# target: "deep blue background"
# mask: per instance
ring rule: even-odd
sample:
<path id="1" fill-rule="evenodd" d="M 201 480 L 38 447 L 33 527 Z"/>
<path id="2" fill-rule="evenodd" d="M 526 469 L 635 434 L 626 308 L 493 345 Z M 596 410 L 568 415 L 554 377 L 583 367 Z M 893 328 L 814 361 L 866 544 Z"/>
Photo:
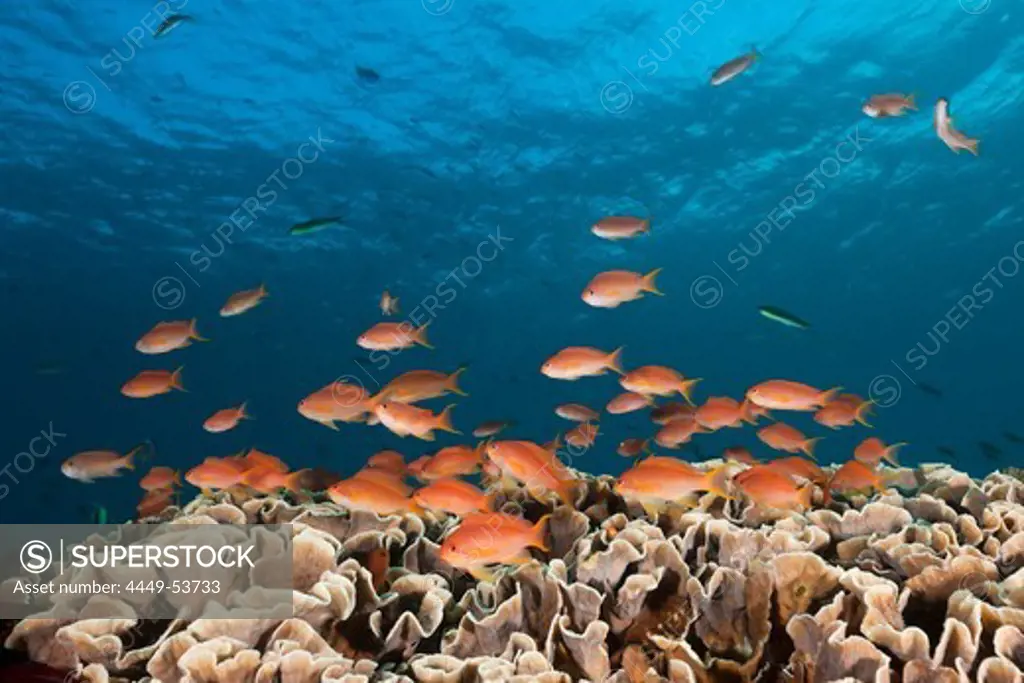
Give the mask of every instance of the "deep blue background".
<path id="1" fill-rule="evenodd" d="M 0 40 L 9 66 L 0 77 L 0 224 L 4 237 L 0 269 L 5 359 L 0 465 L 7 465 L 48 423 L 67 436 L 15 484 L 0 503 L 4 522 L 81 520 L 81 505 L 100 502 L 125 517 L 138 501 L 137 474 L 87 485 L 62 479 L 58 464 L 76 451 L 155 441 L 159 463 L 183 468 L 254 444 L 301 467 L 319 465 L 350 473 L 374 450 L 396 446 L 411 458 L 432 447 L 357 424 L 334 433 L 297 415 L 297 401 L 339 375 L 356 375 L 372 389 L 404 369 L 469 367 L 454 420 L 466 432 L 483 419 L 515 419 L 515 435 L 542 441 L 568 426 L 551 409 L 570 399 L 600 407 L 618 391 L 611 377 L 562 384 L 539 375 L 539 364 L 564 345 L 625 346 L 624 364 L 663 363 L 705 380 L 696 395 L 739 394 L 753 382 L 778 376 L 867 393 L 872 379 L 889 373 L 901 383 L 900 399 L 875 418 L 879 436 L 912 442 L 903 455 L 910 462 L 936 461 L 939 444 L 956 449 L 956 465 L 977 474 L 1023 460 L 1000 433 L 1021 427 L 1022 277 L 1009 278 L 919 372 L 904 357 L 943 317 L 1022 237 L 1020 131 L 1024 53 L 1020 7 L 1005 0 L 820 2 L 728 0 L 699 24 L 684 2 L 494 2 L 395 0 L 275 3 L 192 0 L 181 9 L 196 19 L 155 40 L 152 4 L 9 0 L 0 6 Z M 499 226 L 513 241 L 438 314 L 429 331 L 437 350 L 413 349 L 379 372 L 356 347 L 354 338 L 378 319 L 377 298 L 388 286 L 408 313 Z M 212 232 L 316 132 L 335 141 L 202 273 L 188 259 L 197 249 L 219 249 Z M 729 252 L 754 242 L 750 232 L 854 131 L 871 140 L 740 273 L 728 264 Z M 660 266 L 664 293 L 611 311 L 589 308 L 578 298 L 590 276 L 613 267 L 645 271 Z M 210 342 L 162 357 L 142 357 L 132 346 L 156 321 L 195 317 Z M 596 449 L 573 464 L 588 470 L 619 472 L 626 463 L 613 452 L 620 439 L 653 432 L 643 416 L 607 417 Z M 136 371 L 182 365 L 188 392 L 133 402 L 117 390 Z M 653 216 L 653 234 L 622 245 L 596 239 L 587 228 L 604 214 L 629 212 Z M 982 140 L 980 158 L 950 152 L 931 130 L 931 105 L 948 96 L 957 127 Z M 915 92 L 922 109 L 904 119 L 873 121 L 859 113 L 863 100 L 879 92 Z M 706 85 L 712 68 L 753 46 L 765 55 L 753 71 L 719 89 Z M 212 411 L 247 400 L 256 419 L 227 434 L 208 435 L 199 426 Z M 271 298 L 238 319 L 216 317 L 228 294 L 266 281 Z M 348 226 L 299 239 L 287 227 L 313 216 L 344 214 Z M 814 323 L 805 333 L 759 318 L 759 304 L 781 305 Z M 828 435 L 818 450 L 825 461 L 842 461 L 865 430 Z M 154 285 L 164 277 L 179 277 L 185 297 L 172 312 L 155 305 Z M 718 277 L 717 306 L 694 306 L 690 287 L 703 275 Z M 750 430 L 702 440 L 707 457 L 733 442 L 756 444 Z M 915 389 L 892 363 L 941 390 L 941 399 Z M 1007 448 L 999 463 L 979 457 L 982 438 Z M 827 432 L 801 416 L 791 423 L 815 434 Z M 880 397 L 892 400 L 896 386 L 883 377 Z M 357 66 L 376 70 L 380 80 L 358 76 Z M 708 279 L 695 290 L 705 305 Z"/>

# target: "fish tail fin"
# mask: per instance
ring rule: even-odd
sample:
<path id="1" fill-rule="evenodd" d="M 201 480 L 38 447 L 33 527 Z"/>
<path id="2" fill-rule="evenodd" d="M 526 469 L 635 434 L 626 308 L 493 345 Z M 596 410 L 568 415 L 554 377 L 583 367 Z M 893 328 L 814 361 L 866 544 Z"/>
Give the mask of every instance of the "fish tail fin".
<path id="1" fill-rule="evenodd" d="M 152 441 L 147 439 L 133 447 L 125 456 L 126 462 L 132 463 L 132 467 L 128 469 L 134 469 L 134 464 L 140 461 L 147 461 L 155 454 L 155 447 Z M 140 455 L 144 450 L 148 450 L 150 452 Z"/>
<path id="2" fill-rule="evenodd" d="M 575 507 L 577 489 L 576 484 L 576 480 L 572 479 L 568 479 L 560 483 L 556 490 L 557 495 L 560 501 L 565 505 L 569 507 Z"/>
<path id="3" fill-rule="evenodd" d="M 610 354 L 606 362 L 607 367 L 614 372 L 620 375 L 624 375 L 625 374 L 622 368 L 621 361 L 621 354 L 625 346 L 620 346 Z"/>
<path id="4" fill-rule="evenodd" d="M 833 479 L 831 476 L 825 483 L 823 490 L 823 505 L 828 506 L 833 502 L 832 491 L 832 485 Z"/>
<path id="5" fill-rule="evenodd" d="M 560 431 L 555 437 L 549 444 L 549 450 L 553 453 L 557 453 L 564 445 L 562 434 Z"/>
<path id="6" fill-rule="evenodd" d="M 261 283 L 258 288 L 259 293 L 261 298 L 265 298 L 269 296 L 269 293 L 265 284 L 266 283 Z"/>
<path id="7" fill-rule="evenodd" d="M 172 485 L 182 486 L 181 471 L 179 470 L 175 470 L 172 479 Z"/>
<path id="8" fill-rule="evenodd" d="M 751 51 L 750 53 L 755 60 L 760 59 L 763 55 L 761 51 L 757 47 L 757 46 L 752 44 L 750 47 Z"/>
<path id="9" fill-rule="evenodd" d="M 898 442 L 889 446 L 885 451 L 881 459 L 885 460 L 895 467 L 899 467 L 900 465 L 897 458 L 897 452 L 902 448 L 910 444 L 907 442 Z"/>
<path id="10" fill-rule="evenodd" d="M 977 139 L 969 139 L 965 141 L 966 149 L 975 156 L 979 156 L 978 146 L 981 140 Z"/>
<path id="11" fill-rule="evenodd" d="M 181 374 L 184 366 L 182 365 L 177 368 L 171 375 L 170 388 L 178 390 L 187 393 L 187 391 L 183 385 Z"/>
<path id="12" fill-rule="evenodd" d="M 744 399 L 741 408 L 742 421 L 748 424 L 757 425 L 760 416 L 755 411 L 754 404 L 748 399 Z"/>
<path id="13" fill-rule="evenodd" d="M 453 434 L 459 435 L 462 433 L 454 428 L 451 419 L 451 411 L 455 404 L 448 404 L 438 416 L 436 428 Z"/>
<path id="14" fill-rule="evenodd" d="M 244 401 L 239 407 L 240 419 L 255 420 L 254 416 L 247 410 L 248 401 Z"/>
<path id="15" fill-rule="evenodd" d="M 709 492 L 717 496 L 727 499 L 734 499 L 729 490 L 729 482 L 731 481 L 732 467 L 727 463 L 714 468 L 707 473 L 707 487 Z"/>
<path id="16" fill-rule="evenodd" d="M 654 216 L 650 216 L 642 220 L 641 223 L 640 232 L 644 234 L 650 234 L 651 230 L 651 223 Z"/>
<path id="17" fill-rule="evenodd" d="M 658 267 L 642 277 L 642 287 L 643 291 L 646 291 L 656 295 L 662 296 L 665 294 L 656 287 L 655 279 L 659 273 L 664 269 L 660 267 Z"/>
<path id="18" fill-rule="evenodd" d="M 815 461 L 818 461 L 814 454 L 814 450 L 817 444 L 823 437 L 814 437 L 809 439 L 808 439 L 802 443 L 800 449 L 807 457 Z"/>
<path id="19" fill-rule="evenodd" d="M 202 337 L 199 333 L 197 329 L 197 318 L 192 318 L 189 325 L 189 337 L 196 341 L 206 342 L 210 341 L 210 339 Z"/>
<path id="20" fill-rule="evenodd" d="M 303 478 L 309 470 L 307 467 L 288 474 L 283 479 L 284 488 L 293 493 L 300 493 L 302 489 L 301 483 Z"/>
<path id="21" fill-rule="evenodd" d="M 835 399 L 838 394 L 842 391 L 843 387 L 838 386 L 820 393 L 819 399 L 822 406 L 826 405 Z"/>
<path id="22" fill-rule="evenodd" d="M 808 482 L 798 490 L 797 499 L 800 505 L 806 510 L 810 510 L 813 506 L 813 493 L 814 487 L 813 483 Z"/>
<path id="23" fill-rule="evenodd" d="M 531 539 L 530 545 L 539 549 L 545 552 L 550 552 L 551 547 L 546 537 L 546 529 L 552 513 L 549 513 L 542 516 L 532 528 Z"/>
<path id="24" fill-rule="evenodd" d="M 915 101 L 916 93 L 912 93 L 907 96 L 907 107 L 917 112 L 918 108 Z"/>
<path id="25" fill-rule="evenodd" d="M 466 370 L 468 366 L 465 365 L 461 366 L 448 377 L 445 384 L 445 388 L 452 393 L 461 396 L 468 396 L 468 393 L 464 392 L 457 384 L 458 380 L 462 373 Z"/>
<path id="26" fill-rule="evenodd" d="M 855 421 L 868 428 L 873 428 L 873 426 L 867 421 L 866 416 L 873 411 L 875 403 L 873 400 L 866 400 L 855 410 Z"/>
<path id="27" fill-rule="evenodd" d="M 419 344 L 425 348 L 433 350 L 435 347 L 430 344 L 426 335 L 427 328 L 430 324 L 430 320 L 422 326 L 414 331 L 413 336 L 414 342 Z"/>
<path id="28" fill-rule="evenodd" d="M 684 380 L 680 386 L 679 390 L 685 401 L 691 406 L 696 406 L 692 399 L 692 390 L 698 383 L 702 381 L 702 378 L 692 378 L 694 379 Z"/>

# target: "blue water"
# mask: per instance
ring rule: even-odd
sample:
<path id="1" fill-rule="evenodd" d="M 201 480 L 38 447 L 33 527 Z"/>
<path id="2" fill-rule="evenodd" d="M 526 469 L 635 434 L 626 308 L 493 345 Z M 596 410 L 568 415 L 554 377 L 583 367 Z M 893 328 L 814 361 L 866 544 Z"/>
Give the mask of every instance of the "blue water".
<path id="1" fill-rule="evenodd" d="M 705 4 L 438 0 L 276 3 L 7 0 L 0 9 L 0 39 L 9 65 L 2 77 L 2 261 L 5 364 L 0 515 L 4 522 L 82 520 L 82 505 L 104 503 L 115 517 L 129 517 L 138 499 L 137 473 L 88 485 L 61 478 L 58 464 L 78 450 L 125 449 L 149 437 L 156 445 L 156 463 L 184 468 L 255 445 L 300 466 L 322 466 L 350 474 L 372 451 L 393 446 L 410 458 L 459 438 L 444 434 L 434 446 L 356 424 L 333 432 L 298 415 L 297 401 L 340 375 L 374 388 L 406 369 L 468 367 L 454 422 L 466 433 L 484 419 L 515 419 L 512 435 L 543 441 L 571 425 L 553 414 L 556 404 L 577 400 L 599 408 L 619 390 L 613 376 L 560 383 L 537 372 L 544 359 L 568 344 L 624 349 L 625 366 L 661 363 L 704 379 L 696 396 L 739 395 L 753 383 L 778 376 L 874 396 L 881 403 L 874 432 L 887 441 L 910 441 L 902 456 L 910 463 L 939 461 L 938 445 L 955 449 L 955 465 L 976 475 L 1024 460 L 1001 433 L 1021 426 L 1021 358 L 1022 232 L 1020 119 L 1024 55 L 1020 5 L 1005 0 L 924 0 L 915 3 L 710 0 Z M 436 351 L 412 348 L 380 367 L 355 346 L 355 338 L 380 318 L 376 302 L 385 286 L 429 325 Z M 664 295 L 601 311 L 581 302 L 581 291 L 593 274 L 616 267 L 645 272 L 657 266 Z M 620 472 L 627 463 L 613 452 L 620 439 L 654 433 L 644 414 L 604 418 L 597 447 L 572 463 L 588 471 Z M 193 317 L 212 342 L 154 358 L 133 351 L 135 340 L 156 322 Z M 141 401 L 120 396 L 119 387 L 139 370 L 180 366 L 188 391 Z M 948 97 L 956 127 L 981 140 L 981 157 L 950 152 L 932 130 L 931 111 L 937 97 Z M 622 244 L 599 240 L 588 229 L 602 215 L 652 216 L 652 234 Z M 915 93 L 921 110 L 901 119 L 871 120 L 859 111 L 867 96 L 888 92 Z M 844 460 L 867 429 L 830 433 L 802 415 L 788 422 L 824 439 L 818 453 L 826 463 Z M 224 435 L 207 434 L 200 425 L 213 411 L 245 401 L 257 418 Z M 764 55 L 752 70 L 718 89 L 707 84 L 712 69 L 753 46 Z M 231 293 L 266 282 L 271 297 L 237 319 L 216 314 Z M 750 429 L 697 438 L 705 458 L 736 442 L 763 453 Z M 323 215 L 343 215 L 347 225 L 306 237 L 288 236 L 289 225 Z M 780 326 L 756 314 L 762 303 L 782 307 L 813 323 L 807 332 Z M 170 8 L 195 18 L 157 40 L 151 32 Z M 44 458 L 18 456 L 42 430 L 60 432 Z M 455 297 L 424 315 L 429 299 L 446 280 Z M 980 439 L 1004 448 L 999 461 L 980 457 Z M 252 196 L 264 202 L 254 221 L 241 207 Z M 503 250 L 481 248 L 500 227 Z"/>

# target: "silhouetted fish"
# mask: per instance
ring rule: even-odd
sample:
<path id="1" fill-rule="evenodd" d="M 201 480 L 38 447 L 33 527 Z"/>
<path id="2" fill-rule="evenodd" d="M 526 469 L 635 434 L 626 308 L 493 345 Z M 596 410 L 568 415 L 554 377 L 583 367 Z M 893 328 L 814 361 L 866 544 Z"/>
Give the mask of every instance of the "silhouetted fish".
<path id="1" fill-rule="evenodd" d="M 1004 452 L 996 446 L 988 442 L 984 442 L 979 442 L 982 454 L 987 458 L 994 460 L 999 460 L 1001 456 Z"/>
<path id="2" fill-rule="evenodd" d="M 381 78 L 378 72 L 371 68 L 357 65 L 355 68 L 356 75 L 363 81 L 369 83 L 377 83 Z"/>
<path id="3" fill-rule="evenodd" d="M 800 329 L 809 329 L 810 323 L 782 309 L 771 306 L 760 306 L 758 309 L 761 315 L 768 319 L 784 325 Z"/>
<path id="4" fill-rule="evenodd" d="M 955 459 L 956 455 L 955 451 L 951 448 L 945 446 L 941 446 L 937 448 L 938 452 L 946 456 L 951 459 Z"/>
<path id="5" fill-rule="evenodd" d="M 58 362 L 41 362 L 35 366 L 34 372 L 38 375 L 45 376 L 51 376 L 63 374 L 66 370 L 66 367 Z"/>
<path id="6" fill-rule="evenodd" d="M 342 219 L 339 215 L 331 217 L 315 218 L 293 225 L 289 230 L 289 235 L 306 235 L 323 229 L 341 224 Z"/>
<path id="7" fill-rule="evenodd" d="M 191 16 L 182 14 L 172 14 L 165 19 L 156 29 L 153 34 L 155 38 L 160 38 L 165 36 L 171 31 L 179 25 L 186 22 L 193 22 L 194 20 Z"/>
<path id="8" fill-rule="evenodd" d="M 1024 442 L 1024 438 L 1012 432 L 1006 431 L 1003 434 L 1007 441 L 1019 444 Z"/>
<path id="9" fill-rule="evenodd" d="M 933 386 L 923 382 L 918 382 L 914 385 L 922 391 L 937 397 L 943 397 L 943 392 L 937 388 Z"/>

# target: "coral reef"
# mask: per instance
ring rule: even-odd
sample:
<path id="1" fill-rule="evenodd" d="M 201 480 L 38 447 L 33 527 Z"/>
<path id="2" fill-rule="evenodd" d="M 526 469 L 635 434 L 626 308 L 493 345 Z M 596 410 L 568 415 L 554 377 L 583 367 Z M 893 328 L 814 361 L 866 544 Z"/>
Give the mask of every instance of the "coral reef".
<path id="1" fill-rule="evenodd" d="M 641 508 L 614 495 L 609 477 L 587 477 L 576 507 L 546 508 L 535 501 L 518 510 L 534 521 L 549 512 L 550 553 L 532 549 L 535 561 L 503 570 L 495 582 L 479 582 L 444 563 L 438 545 L 457 520 L 350 512 L 330 503 L 261 498 L 234 500 L 226 492 L 163 512 L 161 520 L 179 523 L 294 523 L 294 618 L 282 620 L 203 618 L 194 621 L 152 622 L 136 620 L 127 604 L 116 607 L 125 617 L 69 621 L 42 616 L 17 623 L 5 646 L 25 651 L 32 660 L 70 671 L 90 682 L 149 679 L 163 683 L 305 682 L 354 683 L 374 681 L 435 683 L 592 681 L 596 683 L 760 681 L 910 683 L 1021 683 L 1024 657 L 1024 481 L 997 472 L 978 482 L 942 464 L 903 471 L 914 491 L 891 489 L 871 498 L 859 497 L 805 513 L 766 516 L 746 502 L 705 496 L 695 507 L 648 517 Z"/>

